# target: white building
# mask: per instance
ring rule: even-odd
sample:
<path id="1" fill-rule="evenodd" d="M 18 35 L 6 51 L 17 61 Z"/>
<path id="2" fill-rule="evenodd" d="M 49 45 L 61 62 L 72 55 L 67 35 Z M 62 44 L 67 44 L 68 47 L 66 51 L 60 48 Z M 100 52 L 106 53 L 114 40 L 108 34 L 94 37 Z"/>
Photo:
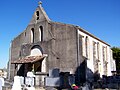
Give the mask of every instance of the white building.
<path id="1" fill-rule="evenodd" d="M 83 30 L 84 29 L 78 29 L 78 34 L 82 36 L 82 47 L 83 51 L 82 49 L 83 53 L 82 51 L 83 56 L 87 58 L 87 67 L 93 71 L 91 72 L 98 73 L 99 73 L 102 78 L 102 74 L 103 75 L 111 76 L 112 74 L 111 70 L 112 71 L 116 71 L 116 67 L 115 60 L 113 60 L 112 51 L 110 45 L 96 37 L 88 32 Z"/>

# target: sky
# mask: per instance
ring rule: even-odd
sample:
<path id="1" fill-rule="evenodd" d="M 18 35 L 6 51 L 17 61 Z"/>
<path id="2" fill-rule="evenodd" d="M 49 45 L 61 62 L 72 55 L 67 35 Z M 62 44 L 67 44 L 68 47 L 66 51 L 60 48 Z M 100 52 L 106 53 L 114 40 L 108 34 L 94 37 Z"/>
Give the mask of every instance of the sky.
<path id="1" fill-rule="evenodd" d="M 107 43 L 111 45 L 111 47 L 115 46 L 116 47 L 120 47 L 120 0 L 40 0 L 42 1 L 42 5 L 47 14 L 52 21 L 65 23 L 67 24 L 71 24 L 79 26 L 85 30 L 89 32 Z M 38 5 L 38 1 L 41 1 L 39 0 L 1 0 L 0 3 L 0 68 L 3 68 L 7 66 L 7 63 L 9 59 L 9 50 L 11 41 L 18 35 L 25 30 L 32 17 L 33 14 Z"/>

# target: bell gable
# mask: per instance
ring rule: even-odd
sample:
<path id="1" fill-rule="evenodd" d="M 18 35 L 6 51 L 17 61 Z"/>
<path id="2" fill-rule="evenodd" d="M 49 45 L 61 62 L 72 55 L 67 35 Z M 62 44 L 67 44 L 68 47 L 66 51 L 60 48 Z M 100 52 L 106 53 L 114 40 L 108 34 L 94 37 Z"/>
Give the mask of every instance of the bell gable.
<path id="1" fill-rule="evenodd" d="M 44 10 L 41 4 L 43 3 L 39 2 L 39 4 L 35 11 L 29 24 L 34 24 L 42 21 L 46 21 L 50 22 L 50 20 L 48 16 Z"/>

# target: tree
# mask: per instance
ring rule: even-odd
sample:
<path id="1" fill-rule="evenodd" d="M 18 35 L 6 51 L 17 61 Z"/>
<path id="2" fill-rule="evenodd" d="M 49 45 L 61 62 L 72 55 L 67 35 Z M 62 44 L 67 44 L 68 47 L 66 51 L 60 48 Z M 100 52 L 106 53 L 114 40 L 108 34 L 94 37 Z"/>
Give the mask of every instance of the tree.
<path id="1" fill-rule="evenodd" d="M 115 58 L 116 64 L 116 69 L 117 73 L 120 73 L 120 48 L 116 47 L 112 47 L 113 55 L 114 60 Z"/>

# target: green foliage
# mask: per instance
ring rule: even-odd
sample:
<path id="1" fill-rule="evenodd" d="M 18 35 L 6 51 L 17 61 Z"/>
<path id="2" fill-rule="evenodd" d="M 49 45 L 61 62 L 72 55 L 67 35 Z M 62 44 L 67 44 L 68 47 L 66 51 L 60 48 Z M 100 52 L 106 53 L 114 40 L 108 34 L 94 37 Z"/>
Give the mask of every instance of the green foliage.
<path id="1" fill-rule="evenodd" d="M 120 48 L 116 47 L 113 47 L 111 48 L 113 52 L 113 58 L 115 59 L 116 63 L 116 70 L 119 71 L 120 71 Z"/>
<path id="2" fill-rule="evenodd" d="M 112 49 L 113 53 L 113 57 L 116 61 L 116 59 L 120 59 L 120 48 L 116 47 L 113 47 Z"/>

